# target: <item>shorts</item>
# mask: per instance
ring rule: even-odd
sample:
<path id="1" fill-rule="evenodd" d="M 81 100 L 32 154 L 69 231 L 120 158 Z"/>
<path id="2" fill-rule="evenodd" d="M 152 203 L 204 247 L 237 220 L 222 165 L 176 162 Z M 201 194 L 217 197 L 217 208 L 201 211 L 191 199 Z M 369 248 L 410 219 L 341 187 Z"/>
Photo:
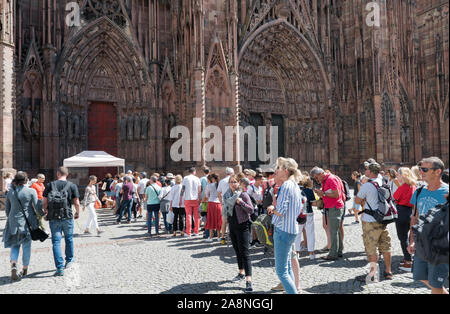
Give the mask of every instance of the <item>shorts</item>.
<path id="1" fill-rule="evenodd" d="M 391 250 L 391 239 L 386 225 L 381 224 L 377 222 L 366 222 L 362 222 L 363 237 L 363 241 L 365 248 L 366 254 L 369 256 L 378 256 L 377 247 L 380 253 L 389 253 Z"/>
<path id="2" fill-rule="evenodd" d="M 419 281 L 423 281 L 427 280 L 432 287 L 438 289 L 443 288 L 445 280 L 449 274 L 449 264 L 445 264 L 433 265 L 423 260 L 416 254 L 414 257 L 413 268 L 412 268 L 414 280 Z"/>

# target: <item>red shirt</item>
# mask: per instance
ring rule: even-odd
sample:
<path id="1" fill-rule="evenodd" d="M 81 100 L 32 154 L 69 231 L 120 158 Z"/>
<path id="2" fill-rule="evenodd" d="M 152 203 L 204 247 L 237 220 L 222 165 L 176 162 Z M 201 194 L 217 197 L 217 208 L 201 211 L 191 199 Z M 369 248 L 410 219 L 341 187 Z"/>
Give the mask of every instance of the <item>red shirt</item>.
<path id="1" fill-rule="evenodd" d="M 398 188 L 394 194 L 393 197 L 395 200 L 397 205 L 400 205 L 409 207 L 413 207 L 413 204 L 409 203 L 416 189 L 416 187 L 415 186 L 411 186 L 405 183 Z"/>
<path id="2" fill-rule="evenodd" d="M 160 181 L 157 181 L 156 184 L 160 187 L 162 187 L 162 185 Z"/>
<path id="3" fill-rule="evenodd" d="M 331 208 L 335 208 L 339 209 L 344 208 L 344 203 L 342 199 L 343 195 L 342 190 L 343 192 L 343 189 L 342 182 L 335 176 L 331 174 L 327 174 L 322 184 L 322 190 L 324 193 L 329 190 L 333 190 L 333 191 L 337 190 L 339 193 L 340 198 L 332 198 L 325 196 L 323 198 L 324 203 L 324 207 L 328 209 Z"/>
<path id="4" fill-rule="evenodd" d="M 45 184 L 36 182 L 30 187 L 36 190 L 38 199 L 39 200 L 43 199 L 43 193 L 45 189 Z"/>

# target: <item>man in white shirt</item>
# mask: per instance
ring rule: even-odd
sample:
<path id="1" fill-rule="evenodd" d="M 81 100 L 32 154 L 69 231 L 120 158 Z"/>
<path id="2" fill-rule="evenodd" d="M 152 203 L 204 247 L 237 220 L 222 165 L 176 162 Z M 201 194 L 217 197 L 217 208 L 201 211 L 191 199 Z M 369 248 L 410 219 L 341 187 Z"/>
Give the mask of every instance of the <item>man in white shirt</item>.
<path id="1" fill-rule="evenodd" d="M 142 209 L 146 209 L 146 205 L 144 203 L 144 196 L 146 188 L 146 186 L 149 180 L 147 177 L 147 173 L 146 172 L 142 172 L 141 175 L 141 179 L 138 184 L 138 191 L 140 202 L 139 210 L 139 214 L 138 218 L 142 218 Z"/>
<path id="2" fill-rule="evenodd" d="M 219 200 L 223 207 L 223 196 L 227 191 L 229 188 L 229 182 L 230 176 L 234 174 L 234 170 L 231 168 L 226 168 L 226 174 L 227 176 L 219 182 L 218 189 L 217 188 Z M 227 216 L 225 211 L 222 211 L 222 222 L 223 220 L 221 231 L 221 244 L 226 244 L 225 236 L 227 225 Z"/>
<path id="3" fill-rule="evenodd" d="M 362 217 L 363 241 L 370 266 L 370 271 L 366 278 L 366 282 L 369 283 L 376 282 L 379 276 L 376 276 L 378 269 L 378 264 L 379 256 L 378 251 L 382 253 L 385 264 L 385 279 L 391 280 L 393 276 L 391 270 L 391 240 L 387 226 L 377 222 L 371 215 L 364 213 Z M 355 202 L 363 206 L 365 210 L 374 210 L 378 209 L 378 190 L 372 182 L 376 182 L 379 186 L 378 177 L 381 166 L 377 163 L 372 163 L 366 168 L 365 175 L 369 178 L 369 182 L 362 185 L 357 195 Z"/>
<path id="4" fill-rule="evenodd" d="M 186 216 L 186 233 L 189 237 L 191 234 L 192 214 L 194 217 L 194 233 L 197 237 L 199 234 L 200 219 L 199 208 L 201 197 L 202 192 L 200 179 L 195 175 L 197 170 L 193 167 L 189 169 L 189 175 L 183 179 L 181 194 L 179 195 L 184 195 Z M 181 199 L 180 201 L 179 207 L 181 207 Z"/>

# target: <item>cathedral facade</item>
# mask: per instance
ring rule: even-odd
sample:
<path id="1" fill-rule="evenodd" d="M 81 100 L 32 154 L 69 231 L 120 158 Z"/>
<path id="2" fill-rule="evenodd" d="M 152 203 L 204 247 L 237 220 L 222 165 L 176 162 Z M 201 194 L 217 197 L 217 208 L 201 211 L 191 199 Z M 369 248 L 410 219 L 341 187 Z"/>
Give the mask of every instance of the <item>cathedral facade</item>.
<path id="1" fill-rule="evenodd" d="M 375 158 L 386 166 L 413 165 L 424 156 L 439 155 L 448 165 L 449 155 L 449 2 L 440 0 L 79 0 L 0 0 L 1 24 L 0 38 L 1 166 L 3 172 L 14 169 L 54 176 L 56 168 L 67 158 L 86 150 L 101 150 L 125 159 L 130 169 L 164 171 L 206 165 L 216 168 L 235 166 L 253 167 L 260 164 L 245 156 L 229 161 L 205 161 L 205 151 L 199 157 L 179 162 L 171 159 L 170 150 L 177 139 L 169 136 L 173 126 L 184 125 L 203 147 L 209 141 L 200 134 L 210 126 L 216 126 L 225 133 L 226 126 L 278 126 L 278 155 L 295 158 L 305 171 L 319 165 L 346 176 L 368 158 Z M 239 156 L 239 136 L 233 142 L 233 152 Z M 196 130 L 194 119 L 200 120 L 200 130 Z"/>

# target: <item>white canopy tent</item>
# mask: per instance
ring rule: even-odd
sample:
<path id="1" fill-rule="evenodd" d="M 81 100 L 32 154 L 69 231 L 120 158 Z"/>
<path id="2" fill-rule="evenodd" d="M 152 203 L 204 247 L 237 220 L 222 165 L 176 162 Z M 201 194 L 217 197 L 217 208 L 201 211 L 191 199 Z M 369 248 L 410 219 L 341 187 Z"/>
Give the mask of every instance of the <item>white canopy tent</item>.
<path id="1" fill-rule="evenodd" d="M 73 168 L 108 167 L 123 167 L 125 170 L 125 160 L 113 156 L 105 152 L 101 151 L 85 151 L 77 155 L 64 160 L 64 167 Z"/>

